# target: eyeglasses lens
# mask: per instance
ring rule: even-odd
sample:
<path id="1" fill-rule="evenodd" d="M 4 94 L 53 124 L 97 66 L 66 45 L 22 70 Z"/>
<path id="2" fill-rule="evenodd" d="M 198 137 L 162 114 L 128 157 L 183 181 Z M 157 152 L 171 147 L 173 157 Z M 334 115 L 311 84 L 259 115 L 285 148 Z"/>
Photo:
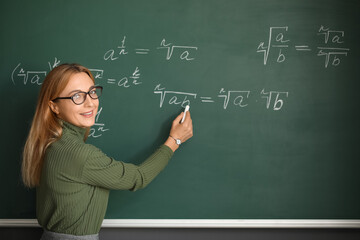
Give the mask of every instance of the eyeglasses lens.
<path id="1" fill-rule="evenodd" d="M 82 104 L 85 100 L 86 99 L 86 95 L 89 94 L 89 96 L 93 99 L 97 99 L 101 96 L 102 92 L 102 88 L 100 87 L 95 87 L 88 92 L 89 93 L 81 92 L 77 93 L 72 96 L 72 99 L 74 103 L 78 105 Z"/>
<path id="2" fill-rule="evenodd" d="M 91 89 L 89 93 L 89 96 L 94 99 L 96 99 L 100 97 L 102 93 L 102 88 L 100 87 L 96 87 L 92 89 Z"/>

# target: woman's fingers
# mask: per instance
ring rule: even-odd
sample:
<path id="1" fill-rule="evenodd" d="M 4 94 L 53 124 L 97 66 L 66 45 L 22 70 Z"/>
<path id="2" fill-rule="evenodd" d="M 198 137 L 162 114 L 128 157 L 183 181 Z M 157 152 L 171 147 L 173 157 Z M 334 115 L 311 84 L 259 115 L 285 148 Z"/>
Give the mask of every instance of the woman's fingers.
<path id="1" fill-rule="evenodd" d="M 182 118 L 184 113 L 179 114 L 175 119 L 173 122 L 172 128 L 170 132 L 170 135 L 176 138 L 178 138 L 183 142 L 184 142 L 193 136 L 193 128 L 191 116 L 189 112 L 188 111 L 185 119 L 183 123 L 179 123 Z"/>

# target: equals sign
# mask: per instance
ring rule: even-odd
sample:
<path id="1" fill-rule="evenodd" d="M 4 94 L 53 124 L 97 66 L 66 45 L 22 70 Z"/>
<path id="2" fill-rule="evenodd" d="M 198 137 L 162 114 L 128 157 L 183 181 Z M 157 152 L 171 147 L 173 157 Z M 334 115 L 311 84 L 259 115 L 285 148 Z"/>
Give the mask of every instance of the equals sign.
<path id="1" fill-rule="evenodd" d="M 211 97 L 200 97 L 202 102 L 209 103 L 213 103 L 214 101 L 214 99 L 213 101 Z"/>
<path id="2" fill-rule="evenodd" d="M 310 46 L 300 45 L 299 46 L 295 46 L 296 50 L 299 51 L 310 51 L 312 50 L 308 47 Z"/>
<path id="3" fill-rule="evenodd" d="M 136 54 L 144 54 L 144 55 L 149 53 L 150 50 L 148 49 L 135 49 Z"/>
<path id="4" fill-rule="evenodd" d="M 117 79 L 109 79 L 108 78 L 107 83 L 111 84 L 115 84 L 116 80 Z"/>

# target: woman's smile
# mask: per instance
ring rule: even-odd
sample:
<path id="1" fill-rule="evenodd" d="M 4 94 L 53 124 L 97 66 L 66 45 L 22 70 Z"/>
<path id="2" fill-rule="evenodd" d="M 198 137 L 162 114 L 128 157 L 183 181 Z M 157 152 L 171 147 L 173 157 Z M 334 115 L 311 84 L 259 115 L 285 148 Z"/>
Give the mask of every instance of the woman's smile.
<path id="1" fill-rule="evenodd" d="M 88 118 L 89 118 L 93 116 L 93 111 L 91 111 L 89 112 L 79 114 L 85 117 Z"/>

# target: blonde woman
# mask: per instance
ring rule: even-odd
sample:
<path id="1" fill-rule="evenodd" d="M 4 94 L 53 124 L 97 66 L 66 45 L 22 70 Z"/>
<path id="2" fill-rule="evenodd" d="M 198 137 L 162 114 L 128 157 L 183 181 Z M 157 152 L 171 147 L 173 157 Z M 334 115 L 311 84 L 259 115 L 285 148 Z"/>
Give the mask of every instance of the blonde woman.
<path id="1" fill-rule="evenodd" d="M 77 64 L 64 64 L 55 68 L 48 74 L 43 83 L 39 95 L 36 110 L 24 149 L 22 167 L 22 175 L 24 184 L 28 187 L 36 187 L 37 203 L 36 209 L 38 222 L 45 229 L 41 240 L 54 239 L 99 239 L 99 231 L 106 211 L 109 193 L 110 189 L 136 190 L 147 186 L 167 164 L 173 154 L 178 148 L 180 142 L 184 142 L 193 136 L 193 129 L 190 114 L 187 115 L 185 121 L 180 123 L 183 112 L 173 121 L 168 140 L 140 165 L 135 165 L 114 160 L 106 155 L 99 149 L 92 145 L 85 143 L 89 129 L 95 122 L 95 117 L 98 111 L 99 99 L 102 93 L 102 87 L 96 85 L 91 72 L 86 68 Z"/>

